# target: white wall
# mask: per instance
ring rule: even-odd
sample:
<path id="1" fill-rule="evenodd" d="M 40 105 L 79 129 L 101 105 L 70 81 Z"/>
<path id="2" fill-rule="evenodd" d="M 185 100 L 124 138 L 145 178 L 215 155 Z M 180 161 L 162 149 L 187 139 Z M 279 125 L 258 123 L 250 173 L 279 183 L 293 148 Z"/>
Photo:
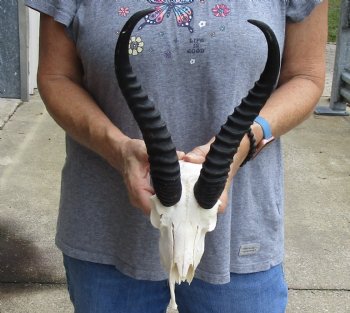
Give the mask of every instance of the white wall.
<path id="1" fill-rule="evenodd" d="M 40 14 L 33 10 L 29 9 L 29 33 L 28 50 L 29 48 L 28 55 L 28 64 L 29 62 L 28 69 L 29 73 L 28 84 L 28 89 L 30 94 L 33 94 L 35 88 L 37 88 L 37 81 L 36 79 L 38 63 L 39 43 L 39 26 Z"/>

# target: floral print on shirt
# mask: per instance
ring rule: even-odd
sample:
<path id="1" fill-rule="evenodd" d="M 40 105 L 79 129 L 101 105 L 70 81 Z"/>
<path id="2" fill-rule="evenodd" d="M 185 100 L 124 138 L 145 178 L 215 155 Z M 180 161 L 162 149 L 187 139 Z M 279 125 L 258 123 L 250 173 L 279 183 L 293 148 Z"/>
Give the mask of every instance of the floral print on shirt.
<path id="1" fill-rule="evenodd" d="M 151 4 L 156 4 L 155 11 L 150 14 L 145 16 L 145 22 L 138 28 L 141 29 L 147 25 L 155 25 L 159 24 L 163 22 L 165 15 L 168 19 L 173 11 L 178 27 L 186 27 L 192 34 L 193 30 L 191 26 L 191 22 L 193 18 L 193 12 L 192 8 L 187 5 L 194 3 L 192 2 L 195 0 L 146 0 Z"/>
<path id="2" fill-rule="evenodd" d="M 230 15 L 231 11 L 230 5 L 223 2 L 231 2 L 231 0 L 222 0 L 216 4 L 210 5 L 208 0 L 143 0 L 148 4 L 154 5 L 154 12 L 144 17 L 138 30 L 150 25 L 156 26 L 162 24 L 165 18 L 171 18 L 175 17 L 177 27 L 187 28 L 190 33 L 194 33 L 195 29 L 196 28 L 203 31 L 211 24 L 209 20 L 210 16 L 208 16 L 208 20 L 199 20 L 194 24 L 194 9 L 193 7 L 196 3 L 201 6 L 207 4 L 212 17 L 217 18 L 224 18 Z M 189 42 L 190 46 L 186 50 L 187 54 L 194 56 L 196 54 L 201 54 L 206 51 L 202 45 L 208 39 L 214 39 L 216 36 L 216 31 L 224 32 L 226 28 L 222 25 L 216 29 L 211 29 L 205 32 L 207 38 L 203 38 L 203 35 L 198 38 L 191 38 Z M 137 35 L 139 36 L 132 37 L 129 44 L 129 54 L 135 56 L 139 55 L 144 51 L 145 45 L 142 39 L 142 35 Z M 117 4 L 121 4 L 117 7 L 117 12 L 120 17 L 128 18 L 136 12 L 131 5 L 124 5 L 128 2 L 124 1 L 116 0 Z M 172 53 L 168 46 L 160 53 L 167 59 L 172 59 Z M 189 62 L 192 66 L 196 63 L 194 58 L 190 58 Z M 163 36 L 164 32 L 162 30 L 158 32 L 159 36 Z M 138 0 L 137 2 L 141 2 L 142 0 Z"/>

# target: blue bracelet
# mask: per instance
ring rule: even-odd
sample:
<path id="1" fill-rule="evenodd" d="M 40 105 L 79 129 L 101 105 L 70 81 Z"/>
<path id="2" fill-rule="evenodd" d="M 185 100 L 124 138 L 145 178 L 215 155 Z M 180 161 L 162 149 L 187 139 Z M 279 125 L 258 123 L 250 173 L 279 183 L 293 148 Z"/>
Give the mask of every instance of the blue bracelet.
<path id="1" fill-rule="evenodd" d="M 263 132 L 263 138 L 266 139 L 270 139 L 272 136 L 273 138 L 271 130 L 269 123 L 262 117 L 261 116 L 257 116 L 254 121 L 255 122 L 259 124 L 262 128 Z"/>

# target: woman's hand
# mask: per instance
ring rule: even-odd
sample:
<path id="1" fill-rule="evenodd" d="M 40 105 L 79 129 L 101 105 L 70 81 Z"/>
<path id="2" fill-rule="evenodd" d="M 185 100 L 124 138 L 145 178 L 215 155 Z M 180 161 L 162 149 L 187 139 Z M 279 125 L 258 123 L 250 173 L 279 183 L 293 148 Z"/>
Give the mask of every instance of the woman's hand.
<path id="1" fill-rule="evenodd" d="M 151 204 L 150 197 L 154 194 L 154 190 L 150 182 L 150 178 L 148 157 L 145 144 L 142 140 L 132 139 L 127 139 L 121 143 L 120 150 L 119 164 L 116 166 L 122 175 L 126 186 L 127 187 L 129 199 L 132 205 L 142 210 L 146 214 L 150 214 L 152 206 Z"/>
<path id="2" fill-rule="evenodd" d="M 155 192 L 151 184 L 150 171 L 150 165 L 148 160 L 148 156 L 145 144 L 142 140 L 128 138 L 122 142 L 119 142 L 119 152 L 118 163 L 113 165 L 121 172 L 128 191 L 129 200 L 132 205 L 142 210 L 145 214 L 149 215 L 152 209 L 152 205 L 150 198 Z M 178 151 L 177 153 L 179 160 L 185 155 L 184 152 Z"/>
<path id="3" fill-rule="evenodd" d="M 205 158 L 210 148 L 210 144 L 214 141 L 210 141 L 210 142 L 204 145 L 195 147 L 194 149 L 185 155 L 184 155 L 183 159 L 184 161 L 198 164 L 202 164 L 205 160 Z M 219 213 L 223 213 L 228 203 L 228 192 L 230 188 L 230 185 L 232 180 L 228 179 L 223 192 L 220 197 L 221 204 L 218 211 Z"/>
<path id="4" fill-rule="evenodd" d="M 246 157 L 248 153 L 250 144 L 247 135 L 245 135 L 242 140 L 239 147 L 237 152 L 234 157 L 234 160 L 231 164 L 230 169 L 225 187 L 219 199 L 221 202 L 218 212 L 223 214 L 228 204 L 228 193 L 234 176 L 238 170 L 240 165 Z M 214 141 L 214 138 L 206 144 L 201 146 L 196 147 L 191 151 L 182 157 L 184 161 L 193 163 L 202 164 L 205 160 L 207 153 L 209 152 L 211 143 Z M 259 133 L 259 125 L 252 125 L 252 129 L 255 134 Z M 259 140 L 261 136 L 260 133 L 258 136 Z"/>

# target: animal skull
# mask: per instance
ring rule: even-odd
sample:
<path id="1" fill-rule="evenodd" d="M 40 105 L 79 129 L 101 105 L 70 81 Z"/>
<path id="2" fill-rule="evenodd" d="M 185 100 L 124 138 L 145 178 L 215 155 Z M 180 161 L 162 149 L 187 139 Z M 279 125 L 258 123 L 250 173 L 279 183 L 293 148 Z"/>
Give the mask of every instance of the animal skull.
<path id="1" fill-rule="evenodd" d="M 184 281 L 191 283 L 196 269 L 201 259 L 204 252 L 205 238 L 206 233 L 214 230 L 216 225 L 218 208 L 220 204 L 220 200 L 210 209 L 204 209 L 199 206 L 194 194 L 193 189 L 194 185 L 198 179 L 202 165 L 180 161 L 181 180 L 183 189 L 180 201 L 173 206 L 169 207 L 163 206 L 155 194 L 151 199 L 154 205 L 151 214 L 151 222 L 154 227 L 160 230 L 160 236 L 159 247 L 161 263 L 164 268 L 169 274 L 169 280 L 171 295 L 171 305 L 174 309 L 177 307 L 175 299 L 175 283 L 179 284 Z"/>

